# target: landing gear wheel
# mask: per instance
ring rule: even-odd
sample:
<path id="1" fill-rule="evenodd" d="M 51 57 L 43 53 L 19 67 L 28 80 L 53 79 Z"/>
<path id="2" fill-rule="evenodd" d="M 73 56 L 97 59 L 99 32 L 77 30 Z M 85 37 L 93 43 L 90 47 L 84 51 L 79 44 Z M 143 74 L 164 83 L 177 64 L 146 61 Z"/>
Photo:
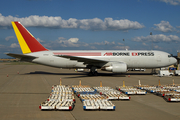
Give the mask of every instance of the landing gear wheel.
<path id="1" fill-rule="evenodd" d="M 98 74 L 98 72 L 96 70 L 94 73 L 94 76 L 97 76 Z"/>
<path id="2" fill-rule="evenodd" d="M 91 76 L 97 76 L 98 74 L 98 72 L 96 71 L 94 72 L 89 72 L 88 75 Z"/>
<path id="3" fill-rule="evenodd" d="M 91 76 L 94 74 L 91 72 L 89 72 L 88 75 Z"/>

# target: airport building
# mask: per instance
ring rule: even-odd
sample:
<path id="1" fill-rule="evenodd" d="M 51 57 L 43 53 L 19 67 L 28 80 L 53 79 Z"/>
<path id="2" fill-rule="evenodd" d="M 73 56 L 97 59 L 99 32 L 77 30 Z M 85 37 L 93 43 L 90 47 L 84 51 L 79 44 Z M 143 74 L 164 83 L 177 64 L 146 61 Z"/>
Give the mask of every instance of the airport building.
<path id="1" fill-rule="evenodd" d="M 179 65 L 180 61 L 180 52 L 178 50 L 177 57 L 177 68 L 179 71 L 180 67 L 180 63 Z"/>

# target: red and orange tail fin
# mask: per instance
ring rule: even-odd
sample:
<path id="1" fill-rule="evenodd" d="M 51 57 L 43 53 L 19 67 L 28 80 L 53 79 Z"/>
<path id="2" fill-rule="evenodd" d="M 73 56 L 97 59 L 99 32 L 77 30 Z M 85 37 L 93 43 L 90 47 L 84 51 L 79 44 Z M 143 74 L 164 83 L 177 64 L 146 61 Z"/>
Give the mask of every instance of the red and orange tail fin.
<path id="1" fill-rule="evenodd" d="M 24 55 L 25 54 L 33 52 L 46 51 L 49 49 L 44 48 L 28 30 L 19 22 L 13 21 L 12 24 L 13 27 L 17 38 L 19 42 L 21 49 Z"/>

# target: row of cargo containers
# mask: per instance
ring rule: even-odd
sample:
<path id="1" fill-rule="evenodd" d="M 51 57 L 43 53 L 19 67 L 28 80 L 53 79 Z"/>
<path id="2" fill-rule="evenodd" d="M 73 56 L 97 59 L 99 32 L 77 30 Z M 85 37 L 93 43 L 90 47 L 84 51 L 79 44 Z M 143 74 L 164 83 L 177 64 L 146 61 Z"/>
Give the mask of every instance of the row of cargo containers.
<path id="1" fill-rule="evenodd" d="M 134 87 L 130 86 L 124 86 L 126 87 L 122 86 L 117 86 L 116 89 L 123 92 L 124 93 L 128 95 L 145 95 L 148 93 L 144 90 L 138 89 Z"/>
<path id="2" fill-rule="evenodd" d="M 107 97 L 103 95 L 101 95 L 97 93 L 98 94 L 80 94 L 79 97 L 81 101 L 90 100 L 107 100 Z"/>
<path id="3" fill-rule="evenodd" d="M 145 85 L 135 85 L 134 87 L 142 90 L 151 89 L 157 88 L 157 86 L 153 86 Z"/>
<path id="4" fill-rule="evenodd" d="M 180 95 L 165 95 L 164 98 L 166 101 L 171 102 L 180 102 Z"/>
<path id="5" fill-rule="evenodd" d="M 55 85 L 53 86 L 52 87 L 52 91 L 53 91 L 48 98 L 47 101 L 44 102 L 40 104 L 39 108 L 42 110 L 72 110 L 74 107 L 75 97 L 74 99 L 74 94 L 71 87 L 66 85 L 67 86 L 63 85 Z"/>
<path id="6" fill-rule="evenodd" d="M 74 107 L 74 102 L 72 101 L 46 101 L 42 103 L 39 107 L 39 109 L 44 110 L 72 110 Z"/>
<path id="7" fill-rule="evenodd" d="M 98 93 L 102 95 L 104 95 L 110 100 L 129 100 L 130 98 L 130 97 L 124 94 L 119 91 L 112 89 L 114 88 L 108 87 L 93 87 L 93 92 L 87 91 L 84 90 L 88 90 L 84 87 L 83 88 L 85 89 L 81 89 L 81 88 L 79 85 L 78 88 L 79 92 L 76 92 L 76 94 L 79 98 L 79 96 L 85 94 L 83 95 L 92 94 L 98 94 Z M 77 90 L 77 88 L 72 88 L 75 89 Z M 91 90 L 92 91 L 92 87 Z"/>
<path id="8" fill-rule="evenodd" d="M 171 91 L 173 91 L 180 92 L 180 86 L 179 85 L 177 86 L 170 86 L 166 85 L 164 86 L 159 86 L 162 88 L 167 89 Z"/>
<path id="9" fill-rule="evenodd" d="M 178 86 L 171 86 L 173 85 L 169 86 L 167 85 L 159 86 L 149 86 L 145 85 L 147 86 L 140 86 L 137 88 L 148 91 L 149 92 L 154 93 L 160 91 L 173 91 L 180 92 L 180 87 Z"/>
<path id="10" fill-rule="evenodd" d="M 158 88 L 171 89 L 179 89 L 180 87 L 180 85 L 178 84 L 172 84 L 168 85 L 160 85 L 154 86 L 156 85 L 151 86 L 147 85 L 137 85 L 133 87 L 135 87 L 143 90 L 148 89 L 152 88 L 150 89 Z"/>
<path id="11" fill-rule="evenodd" d="M 109 100 L 130 100 L 132 98 L 122 93 L 120 94 L 111 94 L 107 93 L 105 94 Z"/>
<path id="12" fill-rule="evenodd" d="M 71 90 L 66 90 L 64 91 L 60 89 L 54 89 L 50 91 L 53 92 L 59 92 L 68 94 L 69 93 L 74 92 Z"/>
<path id="13" fill-rule="evenodd" d="M 169 102 L 179 102 L 180 100 L 180 93 L 175 91 L 170 91 L 170 89 L 158 88 L 151 90 L 151 93 L 153 93 L 160 96 L 164 97 L 165 100 Z"/>
<path id="14" fill-rule="evenodd" d="M 75 87 L 73 86 L 72 88 L 75 94 L 89 94 L 87 93 L 92 94 L 96 93 L 96 90 L 92 89 L 94 88 L 88 87 Z"/>
<path id="15" fill-rule="evenodd" d="M 69 92 L 64 92 L 58 91 L 56 92 L 51 92 L 50 95 L 58 95 L 62 96 L 67 95 L 74 95 L 74 92 L 73 91 Z"/>
<path id="16" fill-rule="evenodd" d="M 171 91 L 169 89 L 159 88 L 152 88 L 154 89 L 150 88 L 152 89 L 146 89 L 146 91 L 152 93 L 156 93 L 160 91 L 166 92 Z"/>
<path id="17" fill-rule="evenodd" d="M 60 89 L 61 91 L 66 90 L 64 91 L 71 90 L 72 90 L 71 86 L 67 85 L 53 85 L 52 87 L 52 91 L 54 89 Z"/>
<path id="18" fill-rule="evenodd" d="M 83 103 L 83 109 L 86 110 L 115 110 L 116 107 L 115 106 L 111 101 L 105 100 L 84 100 Z"/>
<path id="19" fill-rule="evenodd" d="M 80 97 L 80 99 L 83 103 L 83 109 L 86 110 L 115 110 L 115 105 L 110 101 L 108 99 L 105 95 L 95 94 L 80 94 L 79 99 Z"/>
<path id="20" fill-rule="evenodd" d="M 73 85 L 72 88 L 74 92 L 78 97 L 82 94 L 97 94 L 97 91 L 95 90 L 89 86 L 85 85 L 77 86 L 78 85 Z"/>
<path id="21" fill-rule="evenodd" d="M 75 99 L 74 95 L 70 94 L 72 95 L 65 95 L 61 96 L 63 95 L 54 94 L 52 95 L 50 95 L 47 100 L 48 101 L 74 101 L 75 103 Z"/>
<path id="22" fill-rule="evenodd" d="M 175 95 L 180 95 L 180 93 L 179 92 L 171 91 L 160 91 L 156 92 L 157 95 L 162 96 L 162 97 L 172 95 L 170 96 Z"/>
<path id="23" fill-rule="evenodd" d="M 180 95 L 179 91 L 180 91 L 179 85 L 160 85 L 162 86 L 158 85 L 160 86 L 142 86 L 138 88 L 143 89 L 151 93 L 153 93 L 160 96 L 164 97 L 165 100 L 169 102 L 173 102 L 177 101 L 176 102 L 180 101 Z"/>
<path id="24" fill-rule="evenodd" d="M 113 100 L 128 100 L 131 98 L 127 95 L 126 95 L 123 93 L 119 91 L 112 89 L 114 88 L 108 87 L 92 87 L 102 95 L 104 95 L 108 98 L 106 99 Z"/>
<path id="25" fill-rule="evenodd" d="M 72 88 L 69 86 L 61 85 L 63 86 L 59 85 L 53 85 L 52 88 L 52 92 L 73 92 Z"/>
<path id="26" fill-rule="evenodd" d="M 81 89 L 81 86 L 76 86 L 78 87 L 73 86 L 73 89 L 77 96 L 79 97 L 83 104 L 83 109 L 86 110 L 115 110 L 115 105 L 110 101 L 108 101 L 107 96 L 101 94 L 100 95 L 98 91 L 88 86 L 87 88 L 83 86 Z"/>

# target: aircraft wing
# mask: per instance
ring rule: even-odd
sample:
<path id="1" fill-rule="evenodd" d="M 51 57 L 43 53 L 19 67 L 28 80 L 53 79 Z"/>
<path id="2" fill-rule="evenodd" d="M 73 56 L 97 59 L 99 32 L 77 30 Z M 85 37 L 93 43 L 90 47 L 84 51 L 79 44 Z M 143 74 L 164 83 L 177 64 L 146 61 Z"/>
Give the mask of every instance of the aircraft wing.
<path id="1" fill-rule="evenodd" d="M 37 58 L 37 57 L 27 55 L 23 54 L 18 54 L 10 53 L 6 53 L 6 55 L 16 58 L 23 59 L 32 59 L 30 60 Z"/>
<path id="2" fill-rule="evenodd" d="M 84 64 L 94 65 L 97 64 L 103 63 L 107 63 L 110 61 L 96 59 L 90 58 L 79 57 L 75 56 L 61 55 L 56 55 L 54 56 L 66 58 L 71 60 L 75 60 L 79 62 L 84 62 Z"/>

